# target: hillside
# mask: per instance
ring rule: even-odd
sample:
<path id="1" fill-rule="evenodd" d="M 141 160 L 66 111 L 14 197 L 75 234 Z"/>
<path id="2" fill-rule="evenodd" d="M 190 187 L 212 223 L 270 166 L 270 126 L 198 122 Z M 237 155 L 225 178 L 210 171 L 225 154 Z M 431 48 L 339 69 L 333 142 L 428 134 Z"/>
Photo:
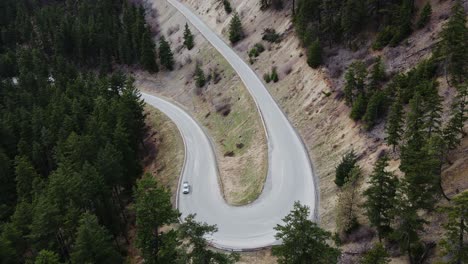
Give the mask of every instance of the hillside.
<path id="1" fill-rule="evenodd" d="M 425 28 L 415 30 L 408 38 L 395 47 L 386 47 L 379 51 L 375 51 L 371 48 L 375 35 L 371 32 L 367 33 L 359 48 L 336 44 L 324 47 L 324 65 L 318 69 L 312 69 L 307 65 L 306 56 L 307 51 L 303 48 L 295 32 L 291 16 L 291 3 L 287 2 L 282 10 L 260 10 L 260 3 L 256 1 L 230 1 L 233 10 L 238 12 L 242 22 L 245 38 L 234 45 L 235 49 L 246 61 L 250 61 L 249 50 L 257 43 L 261 43 L 266 49 L 254 59 L 252 66 L 259 76 L 263 76 L 276 65 L 280 81 L 267 84 L 271 92 L 298 130 L 307 145 L 316 172 L 320 179 L 320 213 L 322 226 L 333 231 L 336 227 L 336 212 L 339 189 L 334 183 L 335 169 L 344 153 L 352 149 L 357 153 L 360 166 L 365 177 L 360 185 L 361 190 L 367 188 L 366 182 L 375 162 L 385 152 L 391 156 L 388 169 L 400 175 L 398 168 L 400 164 L 398 153 L 394 153 L 386 143 L 385 123 L 381 118 L 372 130 L 367 131 L 361 121 L 356 122 L 349 118 L 351 108 L 343 101 L 344 77 L 347 67 L 355 60 L 362 60 L 369 69 L 378 56 L 382 57 L 387 76 L 393 76 L 399 72 L 405 72 L 416 66 L 423 58 L 429 58 L 434 48 L 443 25 L 449 16 L 452 2 L 431 1 L 433 13 Z M 450 197 L 468 188 L 466 181 L 468 141 L 465 136 L 459 147 L 449 153 L 450 162 L 444 165 L 442 173 L 442 182 L 445 193 Z M 199 14 L 207 24 L 228 41 L 228 29 L 231 15 L 226 14 L 222 1 L 189 1 L 184 2 Z M 449 88 L 445 78 L 439 76 L 439 94 L 443 96 L 443 108 L 448 110 L 456 93 L 455 88 Z M 274 28 L 281 37 L 280 43 L 272 43 L 262 40 L 262 34 L 265 28 Z M 442 219 L 437 216 L 428 228 L 426 237 L 429 241 L 441 233 L 439 224 Z M 345 250 L 352 252 L 362 249 L 362 243 L 346 245 Z M 262 261 L 250 255 L 245 262 Z M 418 11 L 426 2 L 415 2 Z M 359 220 L 365 223 L 365 218 L 361 209 Z M 449 118 L 446 110 L 443 119 Z"/>

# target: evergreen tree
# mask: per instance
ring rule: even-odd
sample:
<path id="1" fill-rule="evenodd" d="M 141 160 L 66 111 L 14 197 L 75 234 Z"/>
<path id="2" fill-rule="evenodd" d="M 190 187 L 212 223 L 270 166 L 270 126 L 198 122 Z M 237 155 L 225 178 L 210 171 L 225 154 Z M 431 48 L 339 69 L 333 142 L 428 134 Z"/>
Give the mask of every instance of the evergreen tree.
<path id="1" fill-rule="evenodd" d="M 146 32 L 142 35 L 141 42 L 141 47 L 140 62 L 144 69 L 150 72 L 157 72 L 158 70 L 158 66 L 156 62 L 155 46 L 153 42 L 149 33 L 150 32 Z M 122 55 L 125 56 L 127 55 Z"/>
<path id="2" fill-rule="evenodd" d="M 199 63 L 197 62 L 195 67 L 195 71 L 194 74 L 196 87 L 201 88 L 205 85 L 206 81 L 205 75 Z"/>
<path id="3" fill-rule="evenodd" d="M 230 3 L 229 0 L 221 0 L 223 1 L 223 5 L 225 10 L 227 14 L 230 14 L 232 12 L 232 8 Z"/>
<path id="4" fill-rule="evenodd" d="M 184 35 L 184 44 L 188 50 L 191 50 L 194 46 L 194 38 L 189 28 L 187 23 L 185 24 Z"/>
<path id="5" fill-rule="evenodd" d="M 363 117 L 366 112 L 367 108 L 367 99 L 365 94 L 359 94 L 353 104 L 350 115 L 351 118 L 356 121 L 361 119 Z"/>
<path id="6" fill-rule="evenodd" d="M 18 156 L 15 161 L 15 168 L 17 192 L 18 200 L 20 201 L 24 200 L 25 201 L 31 201 L 32 185 L 33 181 L 37 178 L 39 178 L 39 176 L 27 158 L 23 156 Z"/>
<path id="7" fill-rule="evenodd" d="M 438 93 L 437 84 L 433 82 L 426 82 L 427 88 L 427 92 L 424 99 L 423 106 L 423 111 L 425 112 L 424 121 L 424 130 L 426 133 L 428 139 L 434 134 L 441 135 L 441 125 L 442 105 L 443 99 Z"/>
<path id="8" fill-rule="evenodd" d="M 169 44 L 166 40 L 164 36 L 161 36 L 159 44 L 159 56 L 161 65 L 163 65 L 167 70 L 172 71 L 174 68 L 174 61 L 173 54 L 170 48 Z"/>
<path id="9" fill-rule="evenodd" d="M 313 68 L 318 68 L 322 63 L 322 49 L 319 40 L 317 39 L 309 46 L 307 56 L 308 57 L 307 60 L 308 65 Z"/>
<path id="10" fill-rule="evenodd" d="M 340 163 L 336 168 L 335 171 L 335 184 L 340 187 L 344 185 L 348 179 L 350 175 L 350 173 L 356 165 L 357 159 L 355 152 L 352 150 L 344 154 Z"/>
<path id="11" fill-rule="evenodd" d="M 366 85 L 365 80 L 366 82 L 367 71 L 364 64 L 360 61 L 355 61 L 349 66 L 345 75 L 345 85 L 344 90 L 346 102 L 349 104 L 352 104 L 356 98 L 365 94 Z M 364 110 L 365 112 L 365 107 Z"/>
<path id="12" fill-rule="evenodd" d="M 421 29 L 421 28 L 425 27 L 430 20 L 431 18 L 432 12 L 432 8 L 430 2 L 427 2 L 424 6 L 421 12 L 419 19 L 417 23 L 417 27 Z"/>
<path id="13" fill-rule="evenodd" d="M 394 215 L 394 205 L 396 201 L 396 192 L 398 181 L 394 174 L 385 170 L 388 165 L 388 160 L 387 156 L 382 156 L 375 164 L 373 172 L 370 177 L 369 182 L 369 186 L 364 193 L 364 195 L 367 199 L 364 205 L 370 224 L 377 229 L 378 236 L 380 241 L 391 232 L 391 225 Z"/>
<path id="14" fill-rule="evenodd" d="M 272 254 L 278 257 L 278 263 L 283 264 L 320 263 L 338 263 L 338 259 L 340 255 L 340 250 L 331 246 L 326 242 L 331 239 L 331 234 L 317 226 L 316 223 L 310 220 L 310 211 L 308 207 L 302 205 L 298 202 L 295 202 L 293 210 L 283 219 L 284 225 L 278 225 L 274 228 L 277 232 L 275 238 L 282 241 L 281 245 L 272 246 Z"/>
<path id="15" fill-rule="evenodd" d="M 122 260 L 118 252 L 113 245 L 111 236 L 106 228 L 99 225 L 96 216 L 89 213 L 84 213 L 80 220 L 80 224 L 77 230 L 76 239 L 71 255 L 72 263 L 120 263 Z"/>
<path id="16" fill-rule="evenodd" d="M 240 18 L 237 12 L 234 12 L 231 21 L 229 25 L 229 40 L 230 40 L 233 45 L 242 39 L 243 39 L 244 35 Z"/>
<path id="17" fill-rule="evenodd" d="M 440 45 L 442 56 L 452 80 L 455 84 L 460 84 L 466 81 L 466 76 L 468 76 L 468 46 L 465 44 L 468 43 L 468 29 L 466 25 L 466 14 L 461 0 L 457 0 L 452 9 L 452 14 L 448 22 L 444 26 L 443 30 L 441 33 L 442 38 Z"/>
<path id="18" fill-rule="evenodd" d="M 151 174 L 146 174 L 137 182 L 137 187 L 134 193 L 136 214 L 137 236 L 136 242 L 137 246 L 141 251 L 142 255 L 146 262 L 151 263 L 159 263 L 159 251 L 164 243 L 164 236 L 160 236 L 160 228 L 165 225 L 166 225 L 178 222 L 179 213 L 173 209 L 170 199 L 170 193 L 163 187 L 159 185 Z"/>
<path id="19" fill-rule="evenodd" d="M 362 119 L 365 123 L 365 125 L 367 129 L 368 130 L 372 129 L 377 122 L 379 118 L 383 117 L 387 109 L 387 98 L 384 92 L 382 91 L 376 91 L 378 92 L 374 92 L 367 105 L 367 107 L 364 115 Z"/>
<path id="20" fill-rule="evenodd" d="M 384 64 L 381 57 L 379 56 L 373 66 L 370 72 L 369 88 L 371 91 L 375 91 L 379 88 L 379 84 L 385 79 L 385 69 Z"/>
<path id="21" fill-rule="evenodd" d="M 206 263 L 233 264 L 239 260 L 240 256 L 236 253 L 226 254 L 208 249 L 208 243 L 204 236 L 209 236 L 216 232 L 217 232 L 217 227 L 203 223 L 199 223 L 195 221 L 195 215 L 188 215 L 180 226 L 179 233 L 181 240 L 186 241 L 184 247 L 187 254 L 187 258 L 185 263 L 203 264 Z"/>
<path id="22" fill-rule="evenodd" d="M 34 262 L 34 264 L 60 264 L 59 258 L 57 254 L 53 252 L 46 250 L 41 250 L 36 258 Z"/>
<path id="23" fill-rule="evenodd" d="M 448 261 L 445 263 L 454 264 L 459 264 L 468 262 L 468 244 L 466 238 L 468 234 L 468 228 L 467 224 L 468 220 L 468 192 L 464 191 L 453 198 L 450 206 L 443 207 L 441 211 L 446 213 L 448 217 L 448 222 L 444 224 L 445 234 L 445 238 L 440 241 L 440 245 L 442 248 L 442 254 L 447 257 Z"/>
<path id="24" fill-rule="evenodd" d="M 463 129 L 465 122 L 467 118 L 466 114 L 467 110 L 465 106 L 468 93 L 468 85 L 460 85 L 458 91 L 457 95 L 452 105 L 451 110 L 451 116 L 448 123 L 443 131 L 443 136 L 449 150 L 450 149 L 454 149 L 460 144 L 461 140 L 465 133 Z"/>
<path id="25" fill-rule="evenodd" d="M 395 148 L 399 143 L 402 137 L 403 129 L 403 106 L 399 97 L 393 102 L 393 103 L 390 109 L 386 126 L 387 139 L 386 137 L 387 144 L 393 147 L 393 151 L 395 151 Z"/>
<path id="26" fill-rule="evenodd" d="M 386 264 L 390 263 L 390 257 L 384 246 L 380 243 L 378 243 L 370 250 L 364 254 L 359 263 L 362 264 Z"/>

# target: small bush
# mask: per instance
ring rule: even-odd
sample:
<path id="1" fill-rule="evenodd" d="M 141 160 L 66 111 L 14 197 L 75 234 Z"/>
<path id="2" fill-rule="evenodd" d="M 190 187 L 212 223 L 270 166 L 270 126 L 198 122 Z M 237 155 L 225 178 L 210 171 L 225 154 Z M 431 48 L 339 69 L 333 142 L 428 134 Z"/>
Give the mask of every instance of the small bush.
<path id="1" fill-rule="evenodd" d="M 271 80 L 270 75 L 271 74 L 265 73 L 263 76 L 264 79 L 266 83 L 270 83 Z"/>
<path id="2" fill-rule="evenodd" d="M 253 58 L 255 58 L 259 56 L 265 49 L 263 45 L 260 43 L 256 43 L 253 48 L 249 50 L 248 56 L 249 54 L 249 60 L 252 65 L 254 62 Z"/>
<path id="3" fill-rule="evenodd" d="M 232 8 L 230 2 L 227 0 L 223 0 L 223 2 L 224 8 L 227 14 L 230 14 L 232 12 Z"/>
<path id="4" fill-rule="evenodd" d="M 277 32 L 276 34 L 276 30 L 272 28 L 266 28 L 263 33 L 262 39 L 264 40 L 272 43 L 276 43 L 280 41 L 280 36 Z"/>
<path id="5" fill-rule="evenodd" d="M 195 81 L 195 83 L 198 88 L 202 88 L 205 85 L 206 81 L 205 75 L 199 63 L 197 63 L 195 69 L 194 75 Z"/>
<path id="6" fill-rule="evenodd" d="M 321 48 L 319 40 L 316 40 L 309 46 L 307 54 L 307 62 L 310 67 L 314 68 L 318 68 L 322 63 L 322 48 Z"/>
<path id="7" fill-rule="evenodd" d="M 277 69 L 276 67 L 272 67 L 272 72 L 270 77 L 272 81 L 276 83 L 277 82 L 279 81 L 278 72 L 277 74 Z"/>
<path id="8" fill-rule="evenodd" d="M 393 37 L 394 37 L 396 29 L 392 26 L 388 26 L 383 29 L 383 30 L 379 32 L 374 43 L 373 42 L 372 48 L 375 50 L 380 50 L 389 44 Z"/>
<path id="9" fill-rule="evenodd" d="M 335 174 L 335 184 L 339 186 L 340 187 L 344 185 L 347 181 L 351 171 L 355 168 L 357 160 L 356 154 L 355 154 L 353 150 L 350 151 L 343 156 L 341 161 L 339 165 L 336 167 Z"/>

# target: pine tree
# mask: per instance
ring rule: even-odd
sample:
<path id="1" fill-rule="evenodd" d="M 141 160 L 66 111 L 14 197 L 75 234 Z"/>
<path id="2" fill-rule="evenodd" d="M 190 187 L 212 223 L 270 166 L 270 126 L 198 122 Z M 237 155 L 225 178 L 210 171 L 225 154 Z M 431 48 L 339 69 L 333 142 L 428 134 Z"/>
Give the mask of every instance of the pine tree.
<path id="1" fill-rule="evenodd" d="M 380 243 L 378 243 L 370 250 L 364 254 L 359 263 L 362 264 L 386 264 L 390 263 L 390 257 L 384 246 Z"/>
<path id="2" fill-rule="evenodd" d="M 454 264 L 468 263 L 468 244 L 466 238 L 468 234 L 468 191 L 465 191 L 460 194 L 456 195 L 451 202 L 452 205 L 442 208 L 442 212 L 446 213 L 448 217 L 448 221 L 444 224 L 445 234 L 445 238 L 440 241 L 440 245 L 442 249 L 442 253 L 449 261 L 445 263 Z"/>
<path id="3" fill-rule="evenodd" d="M 278 225 L 274 228 L 277 232 L 275 238 L 282 241 L 282 245 L 273 246 L 272 251 L 273 255 L 278 256 L 278 264 L 303 263 L 337 263 L 340 255 L 340 250 L 331 246 L 326 242 L 331 239 L 331 234 L 321 228 L 314 222 L 310 220 L 310 209 L 306 206 L 301 205 L 299 202 L 295 202 L 294 207 L 290 213 L 283 219 L 284 225 Z"/>
<path id="4" fill-rule="evenodd" d="M 141 251 L 143 258 L 149 263 L 158 263 L 158 256 L 160 248 L 164 244 L 163 237 L 160 236 L 160 228 L 165 225 L 166 225 L 178 222 L 179 213 L 173 209 L 170 199 L 170 193 L 163 187 L 159 185 L 151 174 L 145 174 L 138 182 L 134 195 L 136 203 L 135 202 L 137 233 L 136 244 Z"/>
<path id="5" fill-rule="evenodd" d="M 72 263 L 120 263 L 121 258 L 118 252 L 114 247 L 112 242 L 112 238 L 107 229 L 99 225 L 96 216 L 89 213 L 84 213 L 80 220 L 80 224 L 77 230 L 76 239 L 71 255 Z"/>
<path id="6" fill-rule="evenodd" d="M 141 47 L 140 62 L 144 69 L 150 72 L 157 72 L 158 70 L 158 66 L 156 62 L 155 46 L 151 38 L 150 34 L 146 31 L 142 36 L 141 43 Z"/>
<path id="7" fill-rule="evenodd" d="M 417 23 L 417 27 L 421 29 L 421 28 L 425 27 L 430 20 L 431 18 L 432 12 L 432 8 L 430 2 L 428 1 L 423 8 L 420 15 L 419 19 Z"/>
<path id="8" fill-rule="evenodd" d="M 398 145 L 402 137 L 403 129 L 403 107 L 399 96 L 393 103 L 390 109 L 386 126 L 387 139 L 386 137 L 387 144 L 393 147 L 394 152 L 397 145 Z"/>
<path id="9" fill-rule="evenodd" d="M 464 82 L 468 75 L 468 46 L 465 44 L 468 43 L 468 29 L 466 25 L 466 14 L 461 0 L 457 0 L 452 9 L 452 14 L 449 20 L 445 25 L 441 34 L 442 39 L 440 43 L 441 52 L 452 81 L 455 84 L 460 84 Z"/>
<path id="10" fill-rule="evenodd" d="M 205 75 L 199 63 L 197 62 L 195 67 L 195 71 L 194 74 L 196 87 L 201 88 L 205 85 L 206 81 Z"/>
<path id="11" fill-rule="evenodd" d="M 212 235 L 218 230 L 216 226 L 203 223 L 195 222 L 195 215 L 192 214 L 186 217 L 178 230 L 181 240 L 188 241 L 184 246 L 187 253 L 187 260 L 183 263 L 192 263 L 197 264 L 208 263 L 233 264 L 239 260 L 240 256 L 236 253 L 226 254 L 208 249 L 208 242 L 205 237 Z"/>
<path id="12" fill-rule="evenodd" d="M 163 65 L 167 70 L 172 71 L 174 68 L 174 61 L 173 54 L 170 48 L 169 44 L 166 40 L 164 36 L 161 36 L 159 44 L 159 56 L 161 65 Z"/>
<path id="13" fill-rule="evenodd" d="M 370 72 L 369 89 L 369 90 L 374 91 L 378 89 L 379 88 L 379 84 L 385 79 L 385 69 L 384 64 L 381 57 L 379 56 L 373 66 Z"/>
<path id="14" fill-rule="evenodd" d="M 335 184 L 340 187 L 344 185 L 348 179 L 352 170 L 356 165 L 357 159 L 355 152 L 352 150 L 344 154 L 340 163 L 336 168 L 335 171 Z"/>
<path id="15" fill-rule="evenodd" d="M 364 195 L 367 199 L 364 205 L 366 209 L 366 214 L 372 226 L 377 229 L 378 236 L 380 241 L 391 232 L 391 225 L 393 218 L 394 205 L 396 201 L 396 192 L 398 180 L 393 173 L 386 171 L 386 167 L 388 166 L 388 160 L 387 156 L 382 156 L 375 164 L 373 172 L 370 177 L 369 182 L 369 186 L 364 193 Z"/>
<path id="16" fill-rule="evenodd" d="M 189 28 L 187 23 L 185 24 L 184 35 L 184 44 L 188 50 L 191 50 L 194 46 L 194 38 Z"/>
<path id="17" fill-rule="evenodd" d="M 223 5 L 225 10 L 227 14 L 230 14 L 232 12 L 232 8 L 230 3 L 229 0 L 221 0 L 223 1 Z"/>
<path id="18" fill-rule="evenodd" d="M 424 99 L 423 106 L 423 112 L 425 112 L 424 121 L 424 129 L 428 139 L 434 134 L 441 135 L 441 124 L 442 106 L 443 98 L 438 94 L 437 83 L 432 82 L 426 82 L 427 88 L 427 94 Z"/>
<path id="19" fill-rule="evenodd" d="M 387 109 L 387 98 L 384 92 L 379 90 L 379 91 L 374 92 L 367 105 L 367 107 L 364 115 L 362 119 L 365 123 L 366 128 L 367 130 L 371 130 L 374 126 L 378 120 L 379 118 L 383 117 Z"/>
<path id="20" fill-rule="evenodd" d="M 23 156 L 18 156 L 15 161 L 16 168 L 15 166 L 16 181 L 18 200 L 20 201 L 24 200 L 25 201 L 30 201 L 32 196 L 32 184 L 35 179 L 40 177 L 35 170 L 28 159 Z"/>
<path id="21" fill-rule="evenodd" d="M 60 264 L 59 258 L 57 254 L 53 252 L 46 250 L 41 250 L 36 258 L 34 262 L 34 264 Z"/>
<path id="22" fill-rule="evenodd" d="M 310 67 L 314 68 L 318 68 L 322 63 L 322 49 L 319 40 L 317 39 L 309 46 L 307 56 L 307 62 Z"/>
<path id="23" fill-rule="evenodd" d="M 230 40 L 232 44 L 234 44 L 241 40 L 244 36 L 244 35 L 240 18 L 237 12 L 234 12 L 233 16 L 229 25 L 229 40 Z"/>
<path id="24" fill-rule="evenodd" d="M 365 95 L 366 94 L 359 94 L 353 104 L 350 115 L 351 118 L 356 121 L 361 119 L 364 115 L 366 111 L 367 107 L 367 99 Z"/>
<path id="25" fill-rule="evenodd" d="M 467 110 L 465 106 L 468 93 L 468 85 L 464 84 L 459 86 L 457 95 L 452 105 L 451 110 L 451 116 L 449 122 L 443 130 L 443 136 L 449 150 L 457 147 L 460 143 L 463 136 L 465 132 L 463 130 L 465 122 L 468 118 L 466 115 Z"/>
<path id="26" fill-rule="evenodd" d="M 366 86 L 365 79 L 366 81 L 367 71 L 364 64 L 360 61 L 355 61 L 349 66 L 345 75 L 345 85 L 344 90 L 346 102 L 349 104 L 353 103 L 359 95 L 365 95 Z M 365 112 L 365 107 L 364 110 Z"/>

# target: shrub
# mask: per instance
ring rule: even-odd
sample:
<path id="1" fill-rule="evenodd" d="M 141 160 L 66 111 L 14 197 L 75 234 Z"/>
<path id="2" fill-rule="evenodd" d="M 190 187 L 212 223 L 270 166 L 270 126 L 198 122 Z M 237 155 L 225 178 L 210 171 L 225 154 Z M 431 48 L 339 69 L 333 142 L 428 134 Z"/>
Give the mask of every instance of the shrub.
<path id="1" fill-rule="evenodd" d="M 423 8 L 421 12 L 420 17 L 417 23 L 417 27 L 420 28 L 422 28 L 427 25 L 427 24 L 430 20 L 432 13 L 432 8 L 430 2 L 427 2 L 425 6 Z"/>
<path id="2" fill-rule="evenodd" d="M 202 88 L 205 85 L 206 81 L 205 75 L 199 63 L 197 63 L 195 69 L 194 75 L 195 81 L 195 83 L 198 88 Z"/>
<path id="3" fill-rule="evenodd" d="M 264 40 L 272 43 L 276 43 L 280 41 L 280 36 L 277 32 L 276 34 L 276 30 L 272 28 L 266 28 L 263 33 L 262 40 Z"/>
<path id="4" fill-rule="evenodd" d="M 263 77 L 266 83 L 270 83 L 271 79 L 270 74 L 266 73 L 263 75 Z"/>
<path id="5" fill-rule="evenodd" d="M 322 63 L 322 51 L 319 40 L 318 39 L 315 41 L 309 46 L 307 54 L 307 62 L 310 67 L 314 68 L 318 68 Z"/>
<path id="6" fill-rule="evenodd" d="M 270 77 L 272 81 L 276 83 L 277 81 L 278 83 L 279 79 L 277 72 L 277 68 L 276 67 L 272 67 L 272 72 Z"/>
<path id="7" fill-rule="evenodd" d="M 224 8 L 227 14 L 230 14 L 232 12 L 232 8 L 230 2 L 227 0 L 223 0 L 223 2 Z"/>

